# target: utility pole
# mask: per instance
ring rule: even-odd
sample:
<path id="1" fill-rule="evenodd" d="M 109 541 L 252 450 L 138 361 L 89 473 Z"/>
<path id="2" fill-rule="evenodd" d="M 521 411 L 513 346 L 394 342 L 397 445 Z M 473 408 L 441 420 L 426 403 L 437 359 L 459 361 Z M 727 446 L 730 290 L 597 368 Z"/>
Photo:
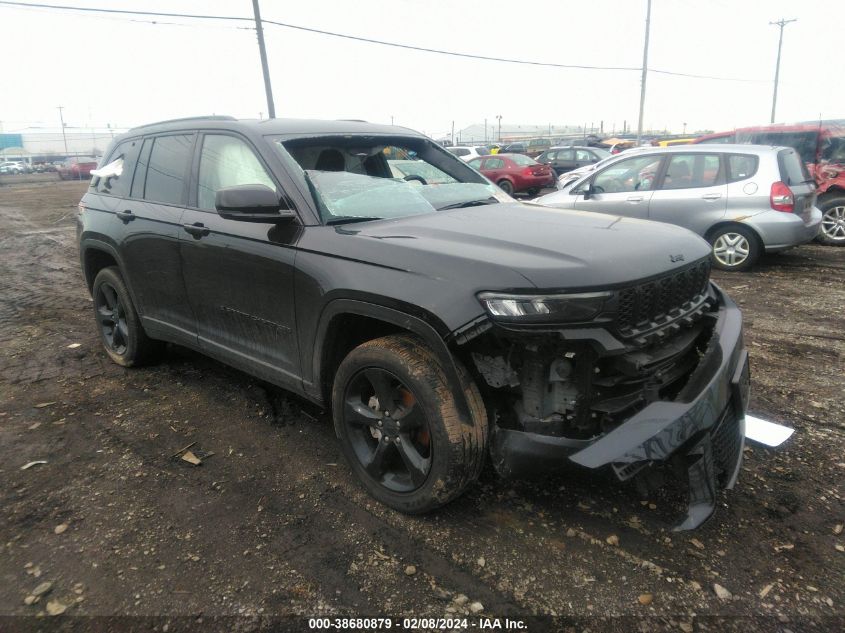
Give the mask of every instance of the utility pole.
<path id="1" fill-rule="evenodd" d="M 787 20 L 782 18 L 781 20 L 768 23 L 771 25 L 775 25 L 779 26 L 779 39 L 775 74 L 771 117 L 770 123 L 775 123 L 775 118 L 777 98 L 779 79 L 779 72 L 781 57 L 783 34 L 783 29 L 788 24 L 797 21 L 797 19 L 791 19 Z"/>
<path id="2" fill-rule="evenodd" d="M 271 120 L 275 118 L 275 109 L 270 78 L 264 38 L 262 22 L 260 14 L 259 0 L 253 0 L 254 15 L 261 62 L 268 108 L 268 116 Z"/>
<path id="3" fill-rule="evenodd" d="M 68 149 L 66 135 L 65 127 L 65 123 L 63 119 L 63 106 L 58 106 L 57 108 L 59 111 L 61 126 L 62 133 L 64 145 L 65 154 L 68 155 Z"/>
<path id="4" fill-rule="evenodd" d="M 487 118 L 485 118 L 484 121 L 484 143 L 486 144 L 488 139 L 487 134 Z"/>
<path id="5" fill-rule="evenodd" d="M 496 117 L 498 121 L 498 142 L 500 143 L 502 142 L 501 127 L 501 123 L 502 115 L 497 115 Z"/>
<path id="6" fill-rule="evenodd" d="M 641 82 L 641 88 L 637 136 L 636 141 L 638 146 L 640 144 L 643 128 L 644 104 L 645 100 L 648 65 L 648 54 L 650 27 L 651 0 L 647 0 L 647 10 L 643 58 Z"/>

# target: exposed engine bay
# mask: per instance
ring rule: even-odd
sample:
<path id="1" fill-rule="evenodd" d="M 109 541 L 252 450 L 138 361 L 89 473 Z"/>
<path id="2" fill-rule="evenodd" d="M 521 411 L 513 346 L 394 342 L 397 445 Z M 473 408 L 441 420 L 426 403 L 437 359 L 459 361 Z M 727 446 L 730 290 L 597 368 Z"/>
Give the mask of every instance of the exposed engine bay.
<path id="1" fill-rule="evenodd" d="M 490 401 L 495 402 L 495 422 L 500 427 L 559 437 L 586 440 L 609 432 L 649 404 L 659 400 L 672 401 L 683 398 L 688 381 L 703 356 L 712 334 L 712 318 L 701 318 L 694 324 L 656 342 L 642 346 L 632 345 L 619 352 L 608 353 L 594 342 L 559 340 L 550 345 L 548 336 L 515 335 L 509 332 L 491 332 L 473 343 L 471 354 L 475 367 L 490 390 Z"/>

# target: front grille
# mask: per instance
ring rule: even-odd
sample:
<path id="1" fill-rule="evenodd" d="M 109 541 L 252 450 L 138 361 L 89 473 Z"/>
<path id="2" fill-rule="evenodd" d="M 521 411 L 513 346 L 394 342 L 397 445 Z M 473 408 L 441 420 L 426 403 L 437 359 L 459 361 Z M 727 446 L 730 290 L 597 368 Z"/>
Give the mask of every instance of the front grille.
<path id="1" fill-rule="evenodd" d="M 710 262 L 708 258 L 665 276 L 634 286 L 622 289 L 619 293 L 617 323 L 620 333 L 625 337 L 650 328 L 679 314 L 686 304 L 694 301 L 707 291 L 710 272 Z"/>
<path id="2" fill-rule="evenodd" d="M 733 473 L 742 448 L 742 438 L 739 421 L 733 406 L 729 404 L 728 408 L 711 438 L 714 458 L 722 480 L 722 485 L 726 484 L 728 479 Z"/>

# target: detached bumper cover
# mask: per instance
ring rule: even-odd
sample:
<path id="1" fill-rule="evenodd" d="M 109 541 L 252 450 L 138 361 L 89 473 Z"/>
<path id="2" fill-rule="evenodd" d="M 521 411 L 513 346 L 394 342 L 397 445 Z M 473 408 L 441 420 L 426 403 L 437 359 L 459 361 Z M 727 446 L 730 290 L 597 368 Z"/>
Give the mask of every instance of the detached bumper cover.
<path id="1" fill-rule="evenodd" d="M 715 510 L 716 492 L 721 487 L 730 488 L 734 485 L 741 465 L 744 442 L 744 418 L 747 407 L 750 379 L 747 351 L 743 344 L 741 311 L 728 297 L 716 288 L 719 301 L 718 316 L 709 348 L 689 380 L 696 392 L 682 402 L 655 401 L 621 425 L 597 440 L 577 441 L 497 428 L 492 447 L 494 462 L 504 467 L 505 474 L 522 470 L 522 466 L 537 466 L 567 459 L 589 469 L 611 466 L 620 480 L 629 479 L 649 464 L 679 457 L 686 470 L 689 486 L 689 507 L 687 516 L 675 529 L 694 529 L 710 517 Z"/>

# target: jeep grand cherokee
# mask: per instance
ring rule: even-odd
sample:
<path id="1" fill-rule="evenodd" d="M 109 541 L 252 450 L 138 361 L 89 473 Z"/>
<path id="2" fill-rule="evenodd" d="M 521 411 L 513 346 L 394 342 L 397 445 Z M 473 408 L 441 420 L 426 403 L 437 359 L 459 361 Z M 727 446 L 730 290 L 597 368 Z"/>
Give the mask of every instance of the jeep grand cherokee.
<path id="1" fill-rule="evenodd" d="M 689 487 L 689 508 L 678 528 L 694 528 L 712 514 L 718 488 L 733 486 L 741 464 L 749 370 L 738 307 L 709 280 L 709 245 L 693 233 L 671 225 L 517 203 L 465 163 L 425 137 L 408 129 L 353 121 L 238 121 L 224 116 L 162 122 L 137 128 L 114 140 L 80 204 L 78 232 L 82 268 L 94 301 L 94 316 L 107 354 L 120 365 L 133 366 L 151 358 L 164 341 L 193 348 L 331 409 L 339 443 L 355 475 L 375 498 L 403 512 L 422 513 L 454 499 L 477 478 L 488 455 L 497 472 L 510 476 L 569 463 L 612 470 L 623 482 L 671 465 Z"/>

